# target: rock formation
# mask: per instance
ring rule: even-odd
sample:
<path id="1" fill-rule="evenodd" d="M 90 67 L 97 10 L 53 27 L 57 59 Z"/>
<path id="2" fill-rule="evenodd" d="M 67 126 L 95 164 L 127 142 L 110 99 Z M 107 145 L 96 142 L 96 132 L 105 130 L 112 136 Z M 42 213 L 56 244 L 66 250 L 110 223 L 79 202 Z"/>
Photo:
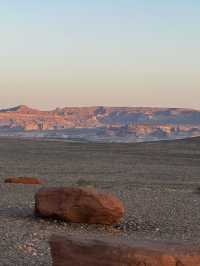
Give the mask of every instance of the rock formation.
<path id="1" fill-rule="evenodd" d="M 126 142 L 155 140 L 166 139 L 174 139 L 188 137 L 200 136 L 200 111 L 188 109 L 165 108 L 113 107 L 95 107 L 65 108 L 60 108 L 50 111 L 42 111 L 30 108 L 26 106 L 20 106 L 0 111 L 0 136 L 20 136 L 43 137 L 74 138 L 82 138 L 88 140 L 124 141 Z"/>
<path id="2" fill-rule="evenodd" d="M 76 188 L 69 188 L 50 188 L 42 189 L 36 193 L 35 200 L 35 211 L 36 215 L 46 218 L 55 218 L 60 219 L 66 221 L 78 223 L 99 224 L 109 225 L 117 223 L 122 217 L 124 212 L 124 208 L 122 203 L 119 199 L 112 195 L 100 192 L 98 192 L 94 189 Z"/>
<path id="3" fill-rule="evenodd" d="M 141 242 L 136 241 L 133 243 L 120 243 L 108 241 L 89 240 L 75 237 L 69 237 L 53 236 L 50 241 L 51 252 L 53 260 L 53 266 L 125 266 L 200 266 L 200 248 L 195 248 L 181 244 L 180 245 L 171 243 Z"/>
<path id="4" fill-rule="evenodd" d="M 37 178 L 31 177 L 10 177 L 5 179 L 5 183 L 23 184 L 38 185 L 43 184 L 43 181 Z"/>

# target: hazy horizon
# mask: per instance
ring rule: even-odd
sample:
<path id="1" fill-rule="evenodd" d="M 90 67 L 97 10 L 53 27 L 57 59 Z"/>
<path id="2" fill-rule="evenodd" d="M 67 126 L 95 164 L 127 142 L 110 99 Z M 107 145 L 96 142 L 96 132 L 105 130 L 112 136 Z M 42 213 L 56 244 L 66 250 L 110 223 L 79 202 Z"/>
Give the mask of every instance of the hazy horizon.
<path id="1" fill-rule="evenodd" d="M 147 106 L 149 105 L 70 105 L 54 106 L 47 108 L 41 107 L 25 104 L 15 104 L 17 105 L 1 106 L 0 105 L 0 110 L 12 109 L 13 108 L 23 106 L 34 109 L 44 111 L 51 111 L 56 109 L 57 108 L 91 108 L 96 107 L 115 108 L 149 108 L 168 109 L 188 109 L 200 111 L 200 108 L 195 108 L 179 106 L 167 106 L 151 105 Z"/>
<path id="2" fill-rule="evenodd" d="M 5 108 L 22 104 L 43 110 L 66 106 L 125 106 L 178 107 L 200 109 L 200 83 L 199 79 L 200 59 L 199 49 L 200 39 L 200 32 L 199 28 L 200 20 L 200 3 L 196 1 L 189 2 L 180 0 L 163 2 L 155 0 L 151 1 L 120 0 L 114 2 L 110 0 L 98 2 L 77 0 L 71 1 L 28 1 L 22 0 L 17 2 L 11 0 L 11 4 L 5 2 L 1 4 L 0 15 L 0 32 L 1 36 L 0 51 L 0 107 Z"/>

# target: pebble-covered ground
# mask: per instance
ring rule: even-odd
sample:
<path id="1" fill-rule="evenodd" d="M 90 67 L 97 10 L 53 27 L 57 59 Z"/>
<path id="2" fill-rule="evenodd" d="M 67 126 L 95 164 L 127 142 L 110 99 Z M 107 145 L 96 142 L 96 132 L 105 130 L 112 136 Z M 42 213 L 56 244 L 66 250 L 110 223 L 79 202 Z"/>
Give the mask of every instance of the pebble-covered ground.
<path id="1" fill-rule="evenodd" d="M 52 234 L 57 233 L 64 235 L 83 234 L 87 236 L 100 238 L 102 236 L 127 239 L 161 239 L 179 241 L 187 241 L 200 245 L 200 140 L 180 141 L 133 144 L 104 144 L 70 143 L 57 141 L 40 141 L 0 139 L 0 265 L 39 266 L 51 265 L 51 259 L 48 240 Z M 124 201 L 127 213 L 121 223 L 113 227 L 107 227 L 95 225 L 91 226 L 44 220 L 34 216 L 34 194 L 42 186 L 4 184 L 4 179 L 9 176 L 25 176 L 38 177 L 46 181 L 45 186 L 67 186 L 71 185 L 92 186 L 114 193 Z"/>

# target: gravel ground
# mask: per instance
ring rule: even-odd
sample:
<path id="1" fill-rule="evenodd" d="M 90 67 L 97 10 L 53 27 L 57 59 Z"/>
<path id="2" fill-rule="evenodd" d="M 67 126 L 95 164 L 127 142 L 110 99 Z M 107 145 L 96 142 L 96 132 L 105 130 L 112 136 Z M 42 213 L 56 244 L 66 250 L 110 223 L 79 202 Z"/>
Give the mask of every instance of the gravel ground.
<path id="1" fill-rule="evenodd" d="M 188 241 L 200 246 L 200 139 L 195 140 L 132 144 L 88 144 L 47 141 L 40 141 L 0 139 L 0 196 L 0 265 L 31 265 L 36 265 L 40 266 L 51 265 L 51 259 L 48 241 L 49 237 L 54 233 L 65 235 L 85 235 L 100 238 L 104 236 L 122 239 L 152 239 L 182 241 Z M 125 203 L 126 214 L 122 222 L 113 227 L 79 225 L 50 220 L 45 220 L 34 217 L 34 194 L 42 186 L 4 184 L 4 178 L 11 176 L 35 176 L 43 179 L 47 182 L 45 186 L 92 185 L 100 189 L 115 193 Z"/>

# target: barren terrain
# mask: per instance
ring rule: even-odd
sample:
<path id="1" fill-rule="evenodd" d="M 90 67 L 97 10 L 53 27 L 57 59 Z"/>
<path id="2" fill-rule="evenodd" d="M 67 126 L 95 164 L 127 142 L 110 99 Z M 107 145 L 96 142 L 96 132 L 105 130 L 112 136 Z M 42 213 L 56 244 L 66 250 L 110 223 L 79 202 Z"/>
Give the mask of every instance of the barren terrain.
<path id="1" fill-rule="evenodd" d="M 0 265 L 42 265 L 51 265 L 51 261 L 48 242 L 49 237 L 54 233 L 76 235 L 82 234 L 99 238 L 103 236 L 122 239 L 159 239 L 179 241 L 188 241 L 200 245 L 200 138 L 188 140 L 150 143 L 126 144 L 105 144 L 83 143 L 56 141 L 40 141 L 5 139 L 0 139 L 0 238 Z M 43 220 L 34 216 L 34 194 L 42 186 L 4 184 L 4 178 L 12 176 L 25 176 L 38 177 L 46 181 L 45 186 L 66 186 L 73 185 L 92 186 L 115 193 L 125 203 L 126 213 L 124 220 L 114 227 L 90 226 Z"/>

